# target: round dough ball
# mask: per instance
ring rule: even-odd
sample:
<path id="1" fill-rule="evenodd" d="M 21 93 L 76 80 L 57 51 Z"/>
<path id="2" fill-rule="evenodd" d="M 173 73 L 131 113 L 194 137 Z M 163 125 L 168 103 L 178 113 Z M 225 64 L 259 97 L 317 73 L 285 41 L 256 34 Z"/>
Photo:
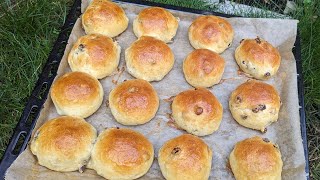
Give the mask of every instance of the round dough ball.
<path id="1" fill-rule="evenodd" d="M 62 116 L 57 118 L 46 121 L 36 132 L 31 142 L 31 151 L 35 156 L 36 154 L 39 164 L 48 168 L 55 171 L 67 172 L 72 171 L 78 170 L 82 173 L 82 167 L 86 165 L 90 156 L 92 148 L 97 136 L 97 133 L 94 127 L 81 118 L 68 116 Z"/>
<path id="2" fill-rule="evenodd" d="M 208 90 L 204 88 L 200 88 L 196 89 L 193 89 L 182 92 L 177 95 L 174 99 L 172 105 L 172 115 L 175 122 L 179 127 L 185 130 L 189 133 L 199 136 L 203 136 L 211 134 L 219 128 L 222 119 L 223 113 L 223 108 L 221 104 L 213 94 Z"/>
<path id="3" fill-rule="evenodd" d="M 107 0 L 93 0 L 84 13 L 83 12 L 82 19 L 82 25 L 87 35 L 88 34 L 101 34 L 110 37 L 114 37 L 120 34 L 126 30 L 128 26 L 129 20 L 125 13 L 125 11 L 119 6 L 115 3 L 111 1 Z"/>
<path id="4" fill-rule="evenodd" d="M 135 131 L 128 129 L 124 129 L 111 128 L 107 129 L 100 134 L 93 149 L 90 161 L 88 167 L 93 169 L 97 171 L 97 173 L 107 179 L 136 179 L 142 176 L 147 173 L 153 162 L 154 156 L 154 151 L 153 146 L 150 141 L 141 134 Z"/>
<path id="5" fill-rule="evenodd" d="M 225 66 L 225 62 L 223 58 L 218 54 L 206 49 L 197 49 L 195 50 L 189 54 L 183 63 L 183 70 L 185 78 L 189 84 L 195 87 L 209 87 L 219 83 L 222 77 L 224 70 Z"/>
<path id="6" fill-rule="evenodd" d="M 208 16 L 200 16 L 195 20 L 193 22 L 189 28 L 189 32 L 188 32 L 190 44 L 196 49 L 208 49 L 217 53 L 221 53 L 229 47 L 230 47 L 234 36 L 234 31 L 230 23 L 224 19 L 216 16 L 210 15 L 206 15 Z"/>
<path id="7" fill-rule="evenodd" d="M 267 80 L 272 76 L 276 74 L 280 66 L 281 60 L 280 52 L 269 43 L 257 37 L 256 39 L 245 39 L 241 41 L 240 46 L 238 46 L 235 52 L 235 58 L 237 63 L 241 69 L 241 70 L 257 79 L 263 80 Z"/>
<path id="8" fill-rule="evenodd" d="M 178 22 L 179 20 L 170 13 L 170 12 L 163 8 L 157 7 L 148 7 L 150 8 L 146 8 L 141 11 L 133 22 L 133 30 L 135 35 L 139 38 L 142 36 L 150 36 L 156 38 L 165 42 L 170 42 L 176 34 L 178 27 Z"/>
<path id="9" fill-rule="evenodd" d="M 149 81 L 159 81 L 164 78 L 165 75 L 169 73 L 172 68 L 174 64 L 174 55 L 172 51 L 169 46 L 160 40 L 150 37 L 146 36 L 142 36 L 129 47 L 125 52 L 125 58 L 128 72 L 133 76 L 139 79 L 143 79 Z"/>
<path id="10" fill-rule="evenodd" d="M 86 73 L 80 72 L 71 72 L 65 74 L 57 79 L 53 84 L 51 88 L 51 97 L 54 104 L 57 110 L 58 114 L 63 115 L 75 116 L 79 117 L 84 118 L 88 117 L 98 110 L 102 103 L 103 99 L 104 92 L 102 87 L 100 83 L 97 79 L 90 75 Z"/>
<path id="11" fill-rule="evenodd" d="M 150 121 L 156 114 L 159 107 L 159 99 L 157 93 L 150 83 L 144 80 L 138 79 L 128 80 L 122 83 L 112 90 L 109 95 L 109 105 L 112 113 L 115 119 L 120 123 L 124 125 L 136 125 L 143 124 Z"/>
<path id="12" fill-rule="evenodd" d="M 72 71 L 79 71 L 87 73 L 93 76 L 98 79 L 101 79 L 112 74 L 118 66 L 120 57 L 120 53 L 121 49 L 117 42 L 115 42 L 110 38 L 106 36 L 95 34 L 92 34 L 80 37 L 74 45 L 70 52 L 68 56 L 68 62 Z"/>
<path id="13" fill-rule="evenodd" d="M 277 121 L 281 103 L 279 94 L 273 86 L 265 83 L 254 80 L 249 80 L 239 86 L 233 91 L 229 100 L 229 106 L 231 113 L 233 117 L 240 125 L 253 129 L 259 130 L 266 133 L 266 127 L 273 122 Z"/>
<path id="14" fill-rule="evenodd" d="M 178 180 L 182 179 L 203 180 L 207 180 L 209 177 L 211 169 L 212 151 L 204 141 L 197 137 L 189 134 L 185 134 L 168 141 L 163 145 L 159 151 L 158 156 L 158 160 L 161 171 L 166 180 Z"/>
<path id="15" fill-rule="evenodd" d="M 255 137 L 246 139 L 237 143 L 234 148 L 230 155 L 229 160 L 230 165 L 233 173 L 236 179 L 239 180 L 247 179 L 248 180 L 281 180 L 281 175 L 283 163 L 281 159 L 281 154 L 278 146 L 269 141 L 267 138 L 262 139 L 261 137 Z"/>

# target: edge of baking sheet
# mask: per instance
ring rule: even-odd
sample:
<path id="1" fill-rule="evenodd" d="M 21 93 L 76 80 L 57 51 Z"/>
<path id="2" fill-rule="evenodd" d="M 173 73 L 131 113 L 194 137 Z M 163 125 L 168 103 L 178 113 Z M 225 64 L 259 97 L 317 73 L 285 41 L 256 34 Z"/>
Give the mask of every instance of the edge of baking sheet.
<path id="1" fill-rule="evenodd" d="M 27 145 L 44 103 L 46 100 L 52 83 L 57 73 L 58 68 L 71 31 L 75 22 L 81 14 L 81 0 L 75 0 L 58 37 L 54 45 L 46 63 L 31 95 L 28 101 L 20 119 L 11 138 L 8 146 L 0 162 L 0 178 L 4 178 L 6 171 L 12 163 L 27 146 Z M 297 75 L 299 103 L 301 133 L 303 142 L 305 160 L 306 164 L 305 169 L 306 175 L 308 180 L 310 179 L 309 172 L 308 150 L 307 141 L 306 120 L 304 102 L 304 90 L 302 68 L 300 37 L 299 32 L 297 34 L 295 43 L 292 51 L 295 57 L 297 66 Z M 169 9 L 205 15 L 210 14 L 225 17 L 240 17 L 233 15 L 225 14 L 216 12 L 212 12 L 195 9 L 176 6 L 158 3 L 142 0 L 116 0 L 116 2 L 123 2 L 143 5 L 163 7 Z"/>

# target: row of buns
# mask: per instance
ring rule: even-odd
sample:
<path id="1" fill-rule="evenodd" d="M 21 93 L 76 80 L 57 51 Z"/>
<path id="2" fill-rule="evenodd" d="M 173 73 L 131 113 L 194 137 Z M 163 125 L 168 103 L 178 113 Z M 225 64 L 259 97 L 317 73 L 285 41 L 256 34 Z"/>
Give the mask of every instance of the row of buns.
<path id="1" fill-rule="evenodd" d="M 93 0 L 82 16 L 82 25 L 85 31 L 89 35 L 80 38 L 73 48 L 68 58 L 68 61 L 72 70 L 86 72 L 100 79 L 110 75 L 116 68 L 119 62 L 120 48 L 117 42 L 113 42 L 111 38 L 117 36 L 125 31 L 128 26 L 128 19 L 123 9 L 115 3 L 107 0 Z M 138 39 L 125 51 L 125 60 L 128 71 L 132 76 L 149 81 L 159 81 L 172 69 L 174 62 L 174 55 L 167 43 L 171 41 L 177 33 L 179 18 L 174 17 L 169 11 L 159 7 L 150 7 L 142 10 L 134 20 L 133 25 L 133 30 Z M 196 87 L 209 87 L 215 84 L 220 80 L 224 70 L 224 60 L 219 54 L 231 46 L 234 36 L 234 31 L 230 23 L 226 20 L 216 16 L 209 15 L 205 16 L 200 16 L 193 21 L 188 30 L 188 35 L 190 43 L 196 50 L 188 55 L 183 66 L 185 77 L 189 84 Z M 269 43 L 257 37 L 256 39 L 243 39 L 235 52 L 235 59 L 241 70 L 253 77 L 262 80 L 266 80 L 273 76 L 279 69 L 281 58 L 278 50 Z M 197 83 L 204 79 L 208 82 L 202 84 Z"/>
<path id="2" fill-rule="evenodd" d="M 231 94 L 229 101 L 229 108 L 234 119 L 243 126 L 265 132 L 268 125 L 278 120 L 281 103 L 280 96 L 274 87 L 268 84 L 254 80 L 249 80 L 236 88 Z M 197 88 L 183 91 L 174 97 L 171 106 L 173 119 L 179 128 L 183 129 L 192 134 L 199 136 L 203 136 L 211 134 L 219 128 L 223 115 L 223 107 L 215 95 L 205 88 Z M 51 88 L 51 97 L 59 115 L 77 116 L 82 118 L 86 118 L 98 110 L 102 103 L 104 95 L 104 91 L 99 81 L 90 75 L 82 72 L 70 72 L 62 76 L 55 81 Z M 116 121 L 124 125 L 136 125 L 145 124 L 155 117 L 159 107 L 159 98 L 157 92 L 149 82 L 141 79 L 134 79 L 132 80 L 127 80 L 116 86 L 108 95 L 109 106 Z"/>
<path id="3" fill-rule="evenodd" d="M 63 116 L 47 121 L 37 130 L 31 142 L 31 152 L 37 156 L 39 164 L 52 170 L 64 172 L 77 171 L 83 172 L 86 168 L 93 169 L 100 175 L 107 179 L 136 179 L 146 174 L 150 168 L 154 160 L 154 149 L 152 143 L 140 133 L 130 129 L 124 128 L 109 128 L 102 131 L 97 138 L 97 132 L 94 127 L 81 118 L 69 116 Z M 211 166 L 216 164 L 212 163 L 213 154 L 212 149 L 201 139 L 196 136 L 185 134 L 165 142 L 159 150 L 157 157 L 161 172 L 167 180 L 186 179 L 203 180 L 208 179 L 212 170 Z M 281 172 L 283 164 L 278 146 L 266 139 L 256 136 L 239 142 L 235 145 L 229 157 L 229 165 L 236 179 L 263 179 L 276 180 L 281 179 Z"/>
<path id="4" fill-rule="evenodd" d="M 82 171 L 84 166 L 96 170 L 98 174 L 108 179 L 134 179 L 145 175 L 152 164 L 154 157 L 154 150 L 152 144 L 141 134 L 129 129 L 110 128 L 100 133 L 98 137 L 95 129 L 81 118 L 87 118 L 98 110 L 102 103 L 104 95 L 104 91 L 98 79 L 112 75 L 117 68 L 120 61 L 121 46 L 111 38 L 119 35 L 127 29 L 129 22 L 124 10 L 115 3 L 105 0 L 93 0 L 82 16 L 82 25 L 87 35 L 79 38 L 68 55 L 68 62 L 72 71 L 56 79 L 51 88 L 50 95 L 59 115 L 67 115 L 48 121 L 37 130 L 31 143 L 31 152 L 37 156 L 39 164 L 57 171 Z M 211 134 L 219 128 L 223 115 L 223 107 L 217 98 L 207 88 L 219 83 L 224 72 L 225 60 L 219 54 L 226 50 L 231 45 L 234 35 L 233 29 L 229 22 L 222 18 L 214 16 L 200 16 L 189 26 L 189 42 L 196 49 L 186 56 L 182 68 L 186 81 L 195 88 L 181 92 L 173 98 L 171 106 L 173 119 L 178 127 L 194 135 L 183 135 L 166 142 L 159 151 L 158 160 L 162 174 L 167 179 L 208 179 L 211 169 L 212 151 L 205 142 L 196 136 L 203 136 Z M 109 106 L 112 114 L 116 121 L 124 125 L 134 125 L 145 124 L 154 118 L 159 108 L 159 96 L 149 81 L 160 81 L 169 73 L 173 66 L 175 61 L 173 52 L 166 43 L 172 42 L 178 28 L 179 18 L 174 17 L 169 11 L 158 7 L 150 7 L 142 10 L 133 22 L 133 30 L 138 39 L 125 50 L 125 59 L 128 72 L 137 79 L 125 81 L 115 87 L 108 95 Z M 232 93 L 229 100 L 229 108 L 234 119 L 243 126 L 265 132 L 267 126 L 278 119 L 279 110 L 281 105 L 280 96 L 273 86 L 256 80 L 250 80 L 237 87 Z M 238 143 L 230 155 L 230 165 L 236 179 L 257 179 L 261 178 L 270 179 L 281 179 L 282 162 L 280 152 L 277 146 L 270 142 L 259 137 L 253 137 Z M 242 40 L 235 52 L 236 62 L 243 71 L 256 79 L 265 80 L 276 74 L 279 67 L 281 58 L 276 48 L 260 38 Z"/>

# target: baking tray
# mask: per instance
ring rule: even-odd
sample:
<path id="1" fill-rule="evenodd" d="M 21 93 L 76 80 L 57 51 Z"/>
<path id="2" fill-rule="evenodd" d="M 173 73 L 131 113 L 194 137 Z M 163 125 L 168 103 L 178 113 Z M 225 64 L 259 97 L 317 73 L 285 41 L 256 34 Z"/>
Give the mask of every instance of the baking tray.
<path id="1" fill-rule="evenodd" d="M 3 180 L 6 171 L 13 162 L 19 155 L 20 153 L 24 151 L 27 145 L 44 103 L 46 101 L 50 88 L 55 77 L 67 43 L 69 36 L 75 22 L 81 14 L 81 0 L 75 0 L 58 37 L 55 43 L 46 63 L 31 95 L 11 138 L 7 148 L 0 162 L 0 176 Z M 306 162 L 305 171 L 307 175 L 307 179 L 309 179 L 309 171 L 307 139 L 306 124 L 304 101 L 304 91 L 302 69 L 301 49 L 299 33 L 298 31 L 293 51 L 296 60 L 297 70 L 298 95 L 300 108 L 299 107 L 300 115 L 301 133 L 303 142 L 305 159 Z M 237 16 L 220 13 L 181 7 L 141 0 L 116 0 L 119 2 L 124 2 L 143 5 L 163 7 L 169 9 L 200 14 L 208 15 L 209 14 L 225 17 L 237 17 Z"/>

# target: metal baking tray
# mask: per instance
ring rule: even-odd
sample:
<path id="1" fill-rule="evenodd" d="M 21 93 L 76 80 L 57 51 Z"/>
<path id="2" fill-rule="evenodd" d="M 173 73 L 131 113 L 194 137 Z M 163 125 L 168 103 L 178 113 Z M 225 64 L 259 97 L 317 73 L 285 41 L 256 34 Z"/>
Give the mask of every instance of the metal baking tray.
<path id="1" fill-rule="evenodd" d="M 12 136 L 0 163 L 0 178 L 3 179 L 5 175 L 6 171 L 16 158 L 24 151 L 28 144 L 29 140 L 38 118 L 44 103 L 46 101 L 50 88 L 55 77 L 67 43 L 70 34 L 74 24 L 81 14 L 81 0 L 75 0 L 68 15 L 59 35 L 45 64 L 37 82 L 27 103 Z M 297 71 L 298 95 L 300 108 L 299 110 L 300 116 L 301 132 L 303 143 L 306 166 L 305 171 L 307 175 L 307 179 L 310 179 L 309 174 L 308 149 L 306 126 L 306 122 L 304 98 L 304 90 L 302 70 L 301 48 L 299 32 L 298 31 L 294 47 L 292 51 L 295 57 L 297 66 Z M 142 0 L 116 0 L 116 1 L 143 5 L 165 7 L 163 8 L 169 9 L 206 15 L 210 14 L 225 17 L 237 17 L 237 16 L 226 14 L 206 11 L 158 3 Z"/>

